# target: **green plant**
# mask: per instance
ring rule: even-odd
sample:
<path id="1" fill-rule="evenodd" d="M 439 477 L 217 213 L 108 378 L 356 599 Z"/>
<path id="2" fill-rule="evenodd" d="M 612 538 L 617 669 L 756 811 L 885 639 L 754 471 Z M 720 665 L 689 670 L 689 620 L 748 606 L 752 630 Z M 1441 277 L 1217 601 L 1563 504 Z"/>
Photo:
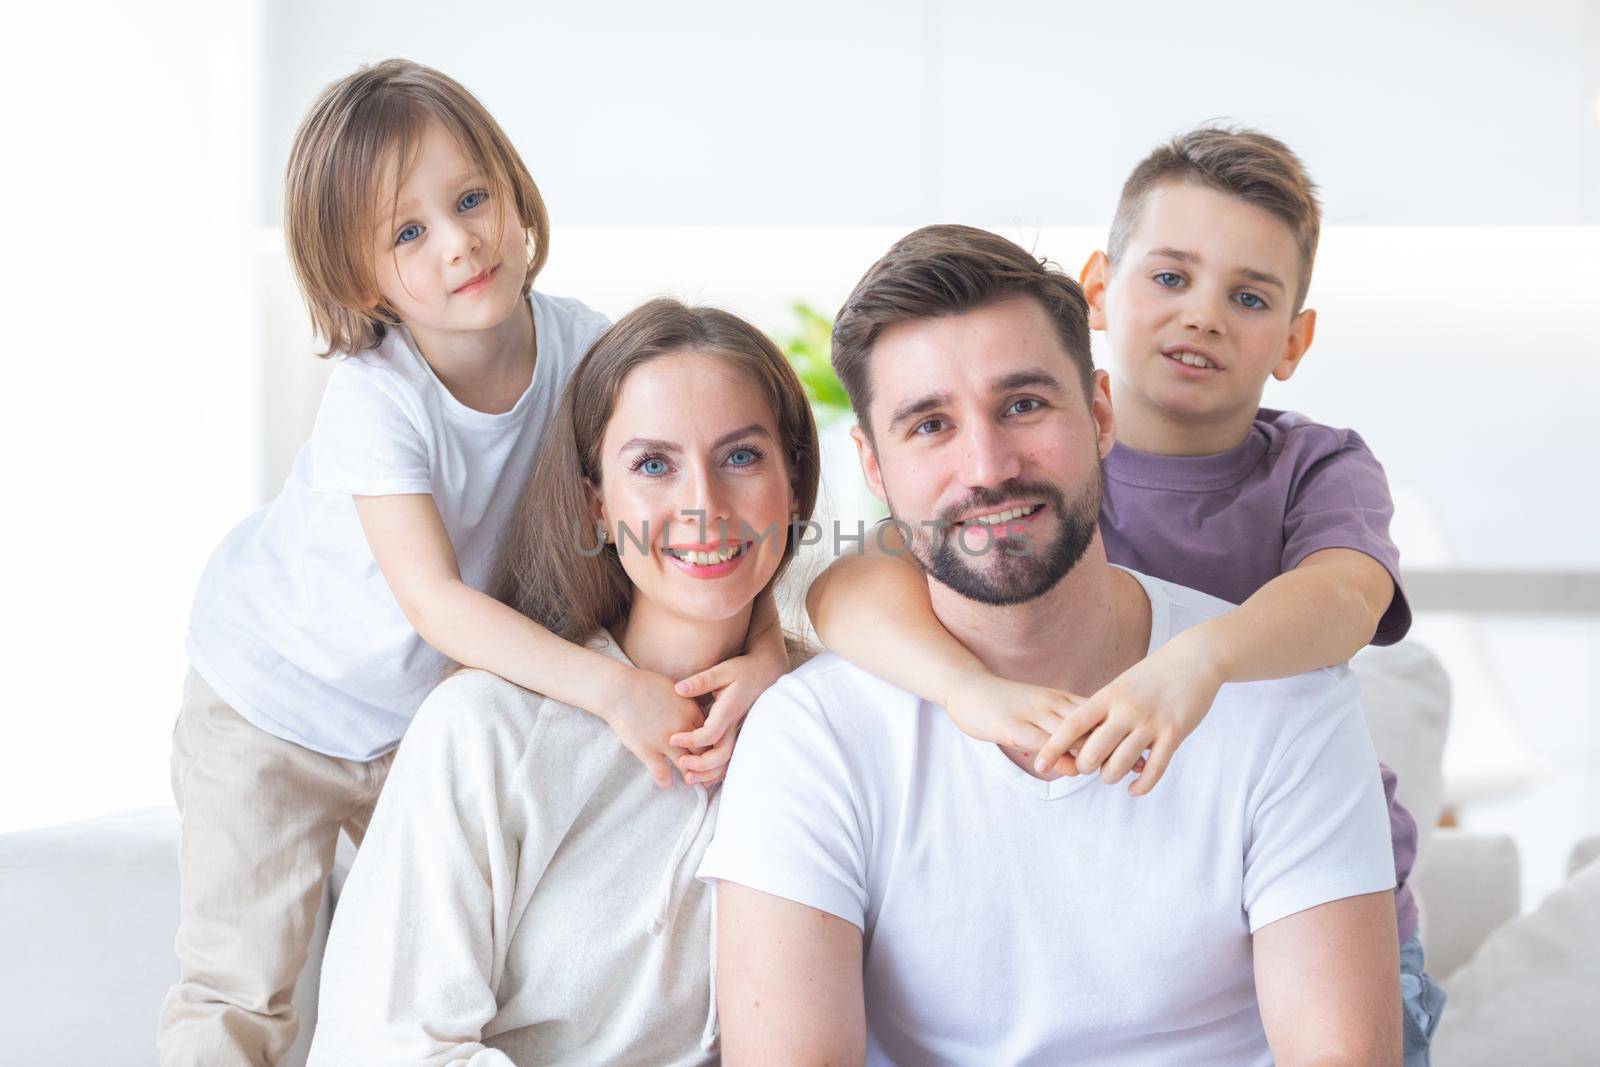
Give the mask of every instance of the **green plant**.
<path id="1" fill-rule="evenodd" d="M 781 341 L 781 347 L 797 374 L 805 390 L 819 424 L 824 426 L 850 415 L 851 411 L 848 395 L 834 373 L 831 363 L 831 344 L 832 320 L 803 302 L 798 302 L 791 306 L 797 321 L 797 330 Z"/>

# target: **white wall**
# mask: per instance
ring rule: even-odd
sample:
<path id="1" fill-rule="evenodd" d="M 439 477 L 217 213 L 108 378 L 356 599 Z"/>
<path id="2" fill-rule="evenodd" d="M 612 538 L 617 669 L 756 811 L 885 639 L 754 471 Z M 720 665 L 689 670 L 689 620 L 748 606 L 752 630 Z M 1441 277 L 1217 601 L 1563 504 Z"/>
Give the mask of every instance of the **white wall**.
<path id="1" fill-rule="evenodd" d="M 1101 225 L 1132 162 L 1164 135 L 1219 115 L 1261 125 L 1300 150 L 1325 188 L 1330 224 L 1363 225 L 1600 224 L 1600 5 L 1593 0 L 1290 3 L 1244 0 L 1224 5 L 1165 0 L 1133 4 L 926 0 L 831 0 L 782 5 L 715 0 L 668 4 L 640 0 L 587 4 L 493 0 L 456 11 L 425 0 L 341 4 L 290 0 L 273 5 L 268 38 L 264 159 L 282 161 L 300 115 L 320 87 L 361 63 L 399 54 L 440 67 L 476 90 L 520 145 L 558 220 L 567 225 L 700 224 L 908 225 L 951 218 L 1032 225 Z M 266 191 L 262 221 L 277 221 L 276 192 Z"/>

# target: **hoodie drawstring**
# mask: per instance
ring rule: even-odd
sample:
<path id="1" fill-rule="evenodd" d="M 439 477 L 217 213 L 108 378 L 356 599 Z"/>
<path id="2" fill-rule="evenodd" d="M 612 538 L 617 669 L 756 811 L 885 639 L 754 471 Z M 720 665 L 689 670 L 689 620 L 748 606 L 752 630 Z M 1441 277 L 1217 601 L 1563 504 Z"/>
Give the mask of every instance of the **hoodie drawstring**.
<path id="1" fill-rule="evenodd" d="M 676 901 L 675 891 L 680 868 L 688 855 L 703 826 L 709 807 L 709 794 L 705 785 L 694 786 L 696 794 L 696 806 L 673 848 L 657 894 L 657 904 L 654 910 L 654 915 L 647 927 L 647 932 L 652 936 L 658 936 L 663 933 L 672 918 Z"/>
<path id="2" fill-rule="evenodd" d="M 651 937 L 662 936 L 674 917 L 679 896 L 676 892 L 681 867 L 691 851 L 705 823 L 709 808 L 710 794 L 706 786 L 697 784 L 695 808 L 672 849 L 657 895 L 657 903 L 646 929 Z M 716 908 L 713 894 L 711 924 L 709 981 L 710 997 L 708 1012 L 700 1043 L 703 1050 L 709 1051 L 716 1041 L 718 1029 L 716 1006 Z"/>

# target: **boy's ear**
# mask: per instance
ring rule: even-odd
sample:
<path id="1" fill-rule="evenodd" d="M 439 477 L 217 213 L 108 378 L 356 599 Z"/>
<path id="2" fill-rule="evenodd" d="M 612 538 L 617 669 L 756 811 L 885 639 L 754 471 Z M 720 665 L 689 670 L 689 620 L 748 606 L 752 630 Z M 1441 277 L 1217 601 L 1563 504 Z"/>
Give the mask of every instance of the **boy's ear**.
<path id="1" fill-rule="evenodd" d="M 1289 336 L 1283 355 L 1272 371 L 1272 376 L 1279 381 L 1286 381 L 1294 374 L 1313 341 L 1316 321 L 1316 311 L 1308 308 L 1301 311 L 1292 322 Z"/>
<path id="2" fill-rule="evenodd" d="M 875 448 L 870 438 L 858 423 L 851 428 L 850 435 L 856 446 L 861 467 L 870 492 L 881 502 L 888 504 L 882 481 L 881 470 Z"/>
<path id="3" fill-rule="evenodd" d="M 1108 258 L 1103 251 L 1097 250 L 1091 254 L 1080 273 L 1079 281 L 1088 305 L 1090 329 L 1103 331 L 1105 327 L 1104 300 L 1111 270 Z"/>

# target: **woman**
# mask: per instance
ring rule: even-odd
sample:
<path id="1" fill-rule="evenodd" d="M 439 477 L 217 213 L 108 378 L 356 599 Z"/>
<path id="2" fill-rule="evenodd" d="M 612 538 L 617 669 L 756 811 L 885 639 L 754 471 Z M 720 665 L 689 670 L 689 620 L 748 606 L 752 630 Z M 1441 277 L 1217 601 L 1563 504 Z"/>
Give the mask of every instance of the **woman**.
<path id="1" fill-rule="evenodd" d="M 338 907 L 325 958 L 313 1064 L 704 1063 L 715 1041 L 713 894 L 693 876 L 713 830 L 718 799 L 702 785 L 661 790 L 603 720 L 478 670 L 448 677 L 425 701 L 401 747 Z M 540 450 L 502 557 L 497 595 L 558 634 L 671 678 L 683 678 L 736 654 L 744 645 L 755 599 L 771 586 L 795 552 L 790 524 L 810 518 L 819 480 L 816 430 L 802 387 L 784 358 L 761 332 L 726 312 L 658 300 L 635 310 L 602 335 L 574 372 Z"/>

